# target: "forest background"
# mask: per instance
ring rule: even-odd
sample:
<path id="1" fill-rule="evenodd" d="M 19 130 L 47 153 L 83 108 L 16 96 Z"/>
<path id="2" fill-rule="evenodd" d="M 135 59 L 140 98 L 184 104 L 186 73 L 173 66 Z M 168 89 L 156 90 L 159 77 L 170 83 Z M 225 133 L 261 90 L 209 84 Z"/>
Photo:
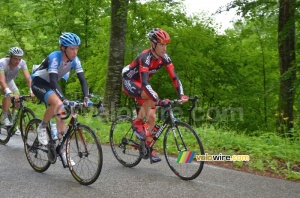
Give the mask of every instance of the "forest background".
<path id="1" fill-rule="evenodd" d="M 250 137 L 262 137 L 283 138 L 285 148 L 289 145 L 298 145 L 295 150 L 299 150 L 300 134 L 300 114 L 299 86 L 300 80 L 298 75 L 300 46 L 299 41 L 299 19 L 299 4 L 296 0 L 286 1 L 248 1 L 236 0 L 219 10 L 221 13 L 232 8 L 237 8 L 241 19 L 234 23 L 233 27 L 220 34 L 218 25 L 208 16 L 203 13 L 188 15 L 181 0 L 154 0 L 141 3 L 137 0 L 84 0 L 2 0 L 0 4 L 1 10 L 0 57 L 5 57 L 12 46 L 18 46 L 25 50 L 24 59 L 31 71 L 32 66 L 40 63 L 51 52 L 59 49 L 58 38 L 61 33 L 67 31 L 73 32 L 79 35 L 82 41 L 78 55 L 82 63 L 89 86 L 89 92 L 103 100 L 108 107 L 108 121 L 120 112 L 121 107 L 133 107 L 132 100 L 122 94 L 121 90 L 114 87 L 120 87 L 121 77 L 117 79 L 117 86 L 108 83 L 112 56 L 112 34 L 114 25 L 111 20 L 114 14 L 119 12 L 112 12 L 113 5 L 124 5 L 126 25 L 124 29 L 125 45 L 120 42 L 120 48 L 124 48 L 123 60 L 114 72 L 119 75 L 123 66 L 130 63 L 141 51 L 149 47 L 149 41 L 146 35 L 152 28 L 159 27 L 167 31 L 171 37 L 171 42 L 168 46 L 167 51 L 173 62 L 185 90 L 185 94 L 192 97 L 196 94 L 200 99 L 191 120 L 187 110 L 189 105 L 183 105 L 178 112 L 178 119 L 186 120 L 198 128 L 209 128 L 215 131 L 232 132 Z M 285 2 L 292 3 L 293 13 L 294 42 L 288 45 L 294 47 L 291 53 L 287 54 L 293 58 L 286 70 L 280 48 L 280 36 L 289 37 L 288 31 L 280 34 L 281 26 L 280 7 Z M 151 85 L 161 98 L 178 98 L 165 69 L 161 69 L 150 81 Z M 71 73 L 67 83 L 60 82 L 69 100 L 81 98 L 80 84 L 75 74 Z M 299 151 L 290 155 L 295 159 L 292 167 L 285 163 L 284 167 L 299 172 Z M 29 92 L 21 76 L 15 80 L 19 88 L 25 93 Z M 292 113 L 287 114 L 283 111 L 284 101 L 289 101 L 291 97 Z M 111 91 L 119 96 L 112 106 L 112 100 L 106 97 Z M 279 147 L 274 139 L 270 144 Z M 288 86 L 283 86 L 282 82 L 289 82 Z"/>

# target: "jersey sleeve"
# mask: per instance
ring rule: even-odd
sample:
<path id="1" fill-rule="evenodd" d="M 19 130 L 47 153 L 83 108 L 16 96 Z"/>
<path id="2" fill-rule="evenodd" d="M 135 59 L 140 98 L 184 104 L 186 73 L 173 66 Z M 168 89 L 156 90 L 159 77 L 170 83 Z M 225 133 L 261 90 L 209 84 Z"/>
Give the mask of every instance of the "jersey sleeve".
<path id="1" fill-rule="evenodd" d="M 180 80 L 179 79 L 175 71 L 175 68 L 170 57 L 169 58 L 168 54 L 165 54 L 163 58 L 163 62 L 166 67 L 168 73 L 172 81 L 173 85 L 177 92 L 179 96 L 179 98 L 184 95 L 183 88 L 183 87 Z"/>
<path id="2" fill-rule="evenodd" d="M 80 59 L 76 56 L 74 60 L 72 61 L 71 68 L 74 68 L 76 72 L 76 73 L 80 73 L 84 71 L 83 70 Z"/>
<path id="3" fill-rule="evenodd" d="M 3 73 L 4 75 L 5 64 L 5 60 L 4 59 L 0 59 L 0 73 Z"/>
<path id="4" fill-rule="evenodd" d="M 51 73 L 58 73 L 58 67 L 61 60 L 59 60 L 59 57 L 55 54 L 57 53 L 51 53 L 48 58 L 49 63 L 48 66 L 48 72 Z"/>
<path id="5" fill-rule="evenodd" d="M 25 60 L 22 59 L 21 63 L 21 67 L 22 71 L 28 71 L 28 68 Z"/>
<path id="6" fill-rule="evenodd" d="M 149 75 L 150 59 L 150 55 L 146 56 L 143 56 L 140 60 L 139 64 L 140 66 L 139 70 L 140 78 L 141 83 L 142 81 L 142 86 L 143 90 L 150 99 L 156 102 L 157 100 L 158 102 L 159 98 L 156 93 L 153 89 L 151 85 L 149 83 Z"/>

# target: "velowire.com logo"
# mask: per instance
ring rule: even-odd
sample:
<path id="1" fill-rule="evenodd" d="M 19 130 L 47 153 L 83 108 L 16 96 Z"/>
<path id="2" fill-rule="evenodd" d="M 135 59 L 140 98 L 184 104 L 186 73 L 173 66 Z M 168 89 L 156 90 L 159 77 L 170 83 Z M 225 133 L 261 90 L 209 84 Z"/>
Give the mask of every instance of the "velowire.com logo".
<path id="1" fill-rule="evenodd" d="M 196 152 L 188 151 L 184 151 L 180 152 L 176 162 L 179 163 L 192 163 L 195 157 L 196 161 L 248 161 L 250 160 L 250 156 L 248 155 L 224 155 L 221 153 L 217 155 L 210 155 L 207 153 L 206 153 L 203 155 L 196 155 Z"/>

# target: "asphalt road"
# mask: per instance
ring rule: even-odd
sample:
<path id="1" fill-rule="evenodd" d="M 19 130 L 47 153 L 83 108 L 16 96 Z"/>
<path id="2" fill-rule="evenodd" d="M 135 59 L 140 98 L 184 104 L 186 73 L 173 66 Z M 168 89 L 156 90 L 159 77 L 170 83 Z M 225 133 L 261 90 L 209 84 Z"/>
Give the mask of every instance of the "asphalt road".
<path id="1" fill-rule="evenodd" d="M 22 142 L 20 136 L 15 136 L 5 145 L 0 145 L 0 197 L 6 198 L 15 197 L 13 198 L 26 197 L 34 198 L 37 197 L 57 197 L 61 198 L 68 197 L 76 198 L 87 197 L 107 197 L 111 198 L 134 197 L 145 197 L 149 198 L 154 197 L 158 198 L 162 197 L 167 198 L 212 197 L 216 198 L 223 197 L 261 197 L 265 198 L 270 197 L 286 197 L 293 198 L 300 197 L 300 183 L 265 177 L 232 170 L 206 165 L 199 177 L 191 181 L 183 181 L 173 174 L 162 155 L 162 162 L 155 164 L 150 164 L 148 160 L 144 160 L 137 166 L 133 168 L 127 168 L 118 163 L 108 146 L 103 146 L 104 156 L 104 161 L 102 171 L 97 181 L 93 184 L 89 186 L 85 186 L 81 185 L 73 178 L 68 169 L 63 168 L 59 160 L 45 172 L 41 173 L 35 172 L 30 166 L 25 155 Z"/>

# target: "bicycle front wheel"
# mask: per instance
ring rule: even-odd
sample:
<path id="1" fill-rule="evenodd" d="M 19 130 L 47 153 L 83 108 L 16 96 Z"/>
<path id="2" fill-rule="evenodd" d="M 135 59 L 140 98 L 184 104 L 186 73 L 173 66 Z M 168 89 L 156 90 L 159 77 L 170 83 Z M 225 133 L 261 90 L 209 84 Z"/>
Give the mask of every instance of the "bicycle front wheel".
<path id="1" fill-rule="evenodd" d="M 28 123 L 28 124 L 25 130 L 24 137 L 24 146 L 26 157 L 29 163 L 34 170 L 38 172 L 43 172 L 47 170 L 51 164 L 48 160 L 48 150 L 47 146 L 45 146 L 39 143 L 37 135 L 37 129 L 42 120 L 35 118 Z M 47 128 L 48 135 L 50 135 L 49 129 Z"/>
<path id="2" fill-rule="evenodd" d="M 24 141 L 24 135 L 25 129 L 30 120 L 31 120 L 36 117 L 34 113 L 31 109 L 27 108 L 24 108 L 21 113 L 20 118 L 20 128 L 22 140 Z"/>
<path id="3" fill-rule="evenodd" d="M 94 131 L 86 125 L 81 124 L 75 128 L 71 133 L 67 139 L 66 157 L 70 172 L 75 179 L 81 184 L 85 185 L 89 185 L 95 182 L 98 178 L 102 169 L 103 159 L 102 147 L 98 138 Z"/>
<path id="4" fill-rule="evenodd" d="M 195 156 L 200 154 L 204 156 L 204 151 L 202 143 L 198 135 L 191 126 L 185 123 L 181 122 L 176 122 L 174 129 L 170 126 L 168 128 L 164 137 L 163 145 L 164 149 L 164 154 L 167 162 L 171 170 L 179 177 L 184 180 L 190 180 L 194 179 L 199 176 L 202 170 L 204 165 L 204 161 L 199 161 L 199 162 L 195 160 Z"/>
<path id="5" fill-rule="evenodd" d="M 112 124 L 110 132 L 110 144 L 114 155 L 119 162 L 123 165 L 127 167 L 133 167 L 137 165 L 141 161 L 142 157 L 140 153 L 140 141 L 136 136 L 133 131 L 132 126 L 132 119 L 126 115 L 122 115 L 117 117 L 115 121 Z"/>

